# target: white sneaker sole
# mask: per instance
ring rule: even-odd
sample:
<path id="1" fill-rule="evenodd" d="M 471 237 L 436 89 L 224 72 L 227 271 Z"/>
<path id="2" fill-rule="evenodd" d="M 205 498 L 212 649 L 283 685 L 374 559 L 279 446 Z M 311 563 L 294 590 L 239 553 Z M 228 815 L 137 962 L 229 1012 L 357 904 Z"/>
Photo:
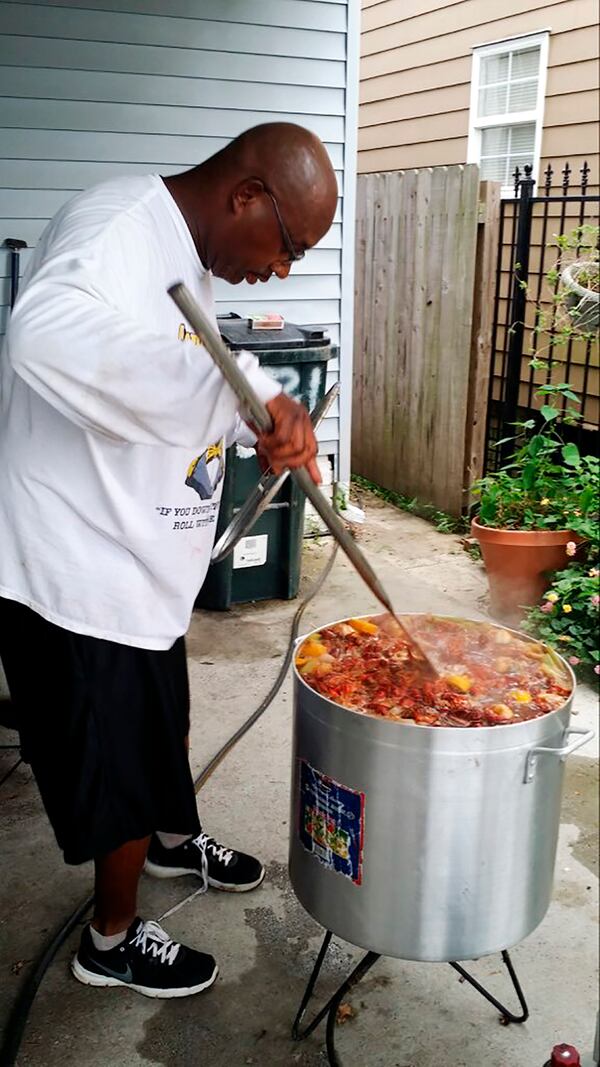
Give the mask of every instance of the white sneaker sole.
<path id="1" fill-rule="evenodd" d="M 121 987 L 135 991 L 147 997 L 157 999 L 166 999 L 181 998 L 197 994 L 211 987 L 215 982 L 219 972 L 217 965 L 208 980 L 195 986 L 170 989 L 159 989 L 126 982 L 110 976 L 103 976 L 87 970 L 79 961 L 77 955 L 72 959 L 71 967 L 72 973 L 77 980 L 84 984 L 96 987 Z"/>
<path id="2" fill-rule="evenodd" d="M 147 859 L 144 868 L 147 874 L 157 878 L 166 879 L 180 877 L 188 875 L 194 875 L 201 877 L 201 872 L 191 868 L 165 867 L 155 864 Z M 242 885 L 236 885 L 223 883 L 209 877 L 208 882 L 210 887 L 226 892 L 237 893 L 249 892 L 261 885 L 265 877 L 265 871 L 263 869 L 259 878 L 251 883 L 246 883 Z"/>

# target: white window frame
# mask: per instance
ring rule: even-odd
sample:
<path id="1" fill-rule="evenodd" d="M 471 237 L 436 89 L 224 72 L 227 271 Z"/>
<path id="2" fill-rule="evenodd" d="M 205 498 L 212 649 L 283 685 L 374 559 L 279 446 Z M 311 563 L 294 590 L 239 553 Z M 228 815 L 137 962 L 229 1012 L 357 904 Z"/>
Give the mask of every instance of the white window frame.
<path id="1" fill-rule="evenodd" d="M 535 124 L 535 134 L 532 177 L 538 182 L 540 164 L 548 65 L 549 39 L 550 29 L 544 29 L 532 34 L 527 34 L 479 45 L 473 48 L 467 163 L 480 164 L 482 136 L 483 129 L 518 125 Z M 540 60 L 536 106 L 531 110 L 508 113 L 498 116 L 478 117 L 478 109 L 481 69 L 481 60 L 492 55 L 516 51 L 540 46 Z M 502 186 L 501 195 L 506 198 L 514 197 L 514 189 L 512 185 Z"/>

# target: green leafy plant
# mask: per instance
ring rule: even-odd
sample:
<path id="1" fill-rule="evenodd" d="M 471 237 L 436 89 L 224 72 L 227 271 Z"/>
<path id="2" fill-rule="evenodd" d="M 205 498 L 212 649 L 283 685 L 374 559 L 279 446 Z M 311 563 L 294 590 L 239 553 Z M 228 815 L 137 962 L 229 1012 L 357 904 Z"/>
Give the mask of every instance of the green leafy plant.
<path id="1" fill-rule="evenodd" d="M 575 444 L 564 440 L 558 422 L 560 415 L 564 423 L 575 423 L 579 417 L 575 405 L 579 401 L 566 382 L 539 387 L 537 395 L 543 401 L 540 411 L 541 426 L 533 418 L 516 425 L 517 433 L 514 438 L 503 439 L 498 445 L 513 441 L 516 449 L 501 469 L 477 481 L 472 488 L 473 495 L 479 499 L 478 523 L 485 526 L 524 530 L 528 529 L 571 530 L 583 541 L 590 543 L 598 539 L 598 500 L 600 464 L 596 456 L 582 456 Z M 562 415 L 563 401 L 568 403 L 566 414 Z"/>
<path id="2" fill-rule="evenodd" d="M 600 227 L 596 224 L 585 223 L 575 227 L 565 234 L 554 235 L 554 242 L 564 256 L 570 255 L 579 259 L 587 259 L 598 262 L 598 246 L 600 234 Z"/>
<path id="3" fill-rule="evenodd" d="M 588 561 L 584 563 L 573 562 L 563 571 L 556 575 L 541 604 L 528 610 L 523 629 L 554 647 L 564 655 L 573 667 L 591 668 L 600 676 L 600 654 L 599 645 L 600 569 L 597 564 L 591 567 Z"/>

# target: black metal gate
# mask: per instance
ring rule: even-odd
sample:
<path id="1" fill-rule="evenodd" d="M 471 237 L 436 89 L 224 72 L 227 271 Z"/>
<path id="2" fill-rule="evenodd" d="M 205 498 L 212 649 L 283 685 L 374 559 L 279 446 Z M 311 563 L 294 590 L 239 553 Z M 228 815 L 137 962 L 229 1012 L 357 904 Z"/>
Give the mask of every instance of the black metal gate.
<path id="1" fill-rule="evenodd" d="M 584 451 L 595 451 L 599 413 L 598 336 L 575 337 L 561 329 L 561 313 L 557 302 L 566 233 L 574 235 L 574 252 L 583 227 L 598 225 L 599 196 L 588 194 L 590 171 L 585 162 L 574 182 L 571 167 L 565 163 L 558 185 L 554 184 L 554 172 L 550 164 L 545 172 L 543 191 L 535 196 L 531 166 L 525 166 L 523 175 L 516 169 L 514 198 L 502 200 L 501 208 L 486 440 L 486 471 L 495 470 L 512 446 L 495 447 L 497 441 L 515 434 L 514 423 L 536 416 L 539 405 L 534 393 L 539 386 L 551 382 L 568 382 L 579 397 L 581 418 L 576 427 L 564 426 L 565 437 L 576 441 Z M 542 348 L 553 356 L 544 366 L 532 367 L 531 360 Z"/>

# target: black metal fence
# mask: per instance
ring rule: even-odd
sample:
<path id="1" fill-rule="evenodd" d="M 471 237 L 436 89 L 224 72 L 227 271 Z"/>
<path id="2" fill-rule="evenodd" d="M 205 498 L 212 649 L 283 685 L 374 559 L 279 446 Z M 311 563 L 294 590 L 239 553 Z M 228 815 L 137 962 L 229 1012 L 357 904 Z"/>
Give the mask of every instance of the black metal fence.
<path id="1" fill-rule="evenodd" d="M 576 258 L 597 225 L 600 197 L 589 193 L 590 172 L 586 162 L 576 177 L 567 162 L 554 185 L 555 173 L 550 165 L 545 172 L 543 189 L 535 195 L 531 166 L 515 172 L 515 196 L 502 201 L 501 209 L 486 441 L 486 472 L 496 469 L 512 446 L 496 447 L 496 442 L 515 433 L 515 422 L 534 417 L 542 403 L 535 394 L 540 385 L 568 381 L 580 400 L 579 410 L 581 417 L 576 426 L 564 426 L 564 435 L 588 452 L 596 450 L 599 403 L 598 337 L 589 330 L 581 336 L 571 327 L 558 297 L 562 270 L 568 259 Z"/>

